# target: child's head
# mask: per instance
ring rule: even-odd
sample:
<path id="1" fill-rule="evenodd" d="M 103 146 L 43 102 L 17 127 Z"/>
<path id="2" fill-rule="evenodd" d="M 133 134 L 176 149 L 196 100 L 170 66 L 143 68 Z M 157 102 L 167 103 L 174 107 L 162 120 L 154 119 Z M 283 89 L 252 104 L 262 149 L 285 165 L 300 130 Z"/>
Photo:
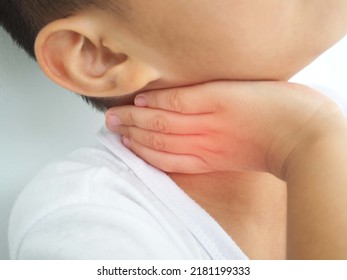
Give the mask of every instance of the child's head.
<path id="1" fill-rule="evenodd" d="M 325 1 L 279 0 L 260 1 L 246 0 L 241 1 L 233 0 L 102 0 L 0 0 L 0 22 L 12 36 L 31 56 L 35 56 L 44 72 L 53 80 L 68 89 L 90 98 L 100 108 L 118 104 L 118 96 L 150 89 L 172 87 L 223 79 L 244 80 L 287 79 L 311 61 L 341 36 L 341 28 L 330 29 L 340 25 L 343 18 L 339 13 L 346 0 Z"/>

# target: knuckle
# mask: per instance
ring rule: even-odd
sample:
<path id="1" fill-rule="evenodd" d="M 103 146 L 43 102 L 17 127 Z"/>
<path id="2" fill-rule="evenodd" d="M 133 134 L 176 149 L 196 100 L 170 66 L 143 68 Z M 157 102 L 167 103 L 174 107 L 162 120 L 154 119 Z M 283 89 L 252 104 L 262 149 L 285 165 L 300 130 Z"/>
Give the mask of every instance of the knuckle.
<path id="1" fill-rule="evenodd" d="M 156 116 L 152 121 L 151 128 L 155 131 L 161 132 L 163 133 L 167 133 L 168 131 L 168 124 L 166 120 L 162 117 L 160 116 Z"/>
<path id="2" fill-rule="evenodd" d="M 130 112 L 128 112 L 126 116 L 127 125 L 128 124 L 134 124 L 134 117 L 132 113 Z"/>
<path id="3" fill-rule="evenodd" d="M 170 96 L 169 100 L 169 104 L 170 108 L 174 111 L 181 112 L 183 111 L 183 105 L 181 101 L 179 92 L 176 88 Z"/>
<path id="4" fill-rule="evenodd" d="M 153 96 L 153 102 L 155 107 L 159 107 L 160 106 L 159 101 L 159 93 L 160 92 L 156 91 L 154 92 L 152 98 Z"/>
<path id="5" fill-rule="evenodd" d="M 145 95 L 147 95 L 147 98 L 146 98 L 150 105 L 149 107 L 157 108 L 160 107 L 160 102 L 159 95 L 161 94 L 160 91 L 161 90 L 155 89 Z"/>
<path id="6" fill-rule="evenodd" d="M 149 133 L 146 137 L 146 142 L 149 146 L 150 147 L 156 150 L 161 151 L 165 150 L 165 145 L 163 140 L 160 136 Z"/>

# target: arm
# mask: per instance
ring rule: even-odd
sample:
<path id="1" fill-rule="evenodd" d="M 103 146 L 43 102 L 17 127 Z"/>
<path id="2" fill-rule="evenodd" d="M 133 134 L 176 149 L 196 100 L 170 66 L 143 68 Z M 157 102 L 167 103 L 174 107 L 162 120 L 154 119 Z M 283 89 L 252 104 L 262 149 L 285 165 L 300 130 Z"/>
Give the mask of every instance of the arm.
<path id="1" fill-rule="evenodd" d="M 347 245 L 345 238 L 347 231 L 347 178 L 346 174 L 347 142 L 347 128 L 346 121 L 335 105 L 328 99 L 315 91 L 300 85 L 276 82 L 216 82 L 191 87 L 152 92 L 139 95 L 135 101 L 137 105 L 111 109 L 108 113 L 108 121 L 115 114 L 122 124 L 111 128 L 124 135 L 124 143 L 141 157 L 160 169 L 169 172 L 194 173 L 241 170 L 269 172 L 286 181 L 288 185 L 288 258 L 347 258 Z"/>
<path id="2" fill-rule="evenodd" d="M 165 235 L 160 225 L 156 224 L 154 218 L 142 213 L 136 216 L 126 209 L 114 208 L 105 205 L 89 204 L 85 203 L 68 206 L 50 213 L 30 228 L 21 241 L 16 252 L 12 257 L 16 259 L 49 259 L 86 260 L 111 259 L 115 260 L 138 259 L 156 259 L 160 258 L 169 259 L 192 258 L 173 243 L 169 236 Z"/>
<path id="3" fill-rule="evenodd" d="M 326 127 L 326 132 L 331 131 L 331 134 L 323 135 L 314 138 L 299 146 L 288 161 L 288 165 L 284 170 L 288 188 L 288 258 L 297 259 L 347 259 L 347 244 L 346 240 L 347 228 L 347 143 L 346 123 L 343 122 L 332 131 L 332 127 Z"/>

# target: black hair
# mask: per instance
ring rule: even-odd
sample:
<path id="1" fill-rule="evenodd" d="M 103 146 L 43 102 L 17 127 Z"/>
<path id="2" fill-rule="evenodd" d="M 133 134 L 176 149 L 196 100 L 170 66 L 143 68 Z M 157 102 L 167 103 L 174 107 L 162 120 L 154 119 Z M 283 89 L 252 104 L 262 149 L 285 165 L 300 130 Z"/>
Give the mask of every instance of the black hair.
<path id="1" fill-rule="evenodd" d="M 67 17 L 82 9 L 91 8 L 97 8 L 111 11 L 122 17 L 124 14 L 125 1 L 123 0 L 118 1 L 104 0 L 0 0 L 0 25 L 10 34 L 12 38 L 19 46 L 25 50 L 30 57 L 36 60 L 34 48 L 36 38 L 41 29 L 46 25 L 54 20 Z M 102 99 L 86 97 L 87 96 L 82 96 L 84 100 L 85 100 L 99 110 L 103 111 L 107 108 L 106 104 L 103 104 Z"/>

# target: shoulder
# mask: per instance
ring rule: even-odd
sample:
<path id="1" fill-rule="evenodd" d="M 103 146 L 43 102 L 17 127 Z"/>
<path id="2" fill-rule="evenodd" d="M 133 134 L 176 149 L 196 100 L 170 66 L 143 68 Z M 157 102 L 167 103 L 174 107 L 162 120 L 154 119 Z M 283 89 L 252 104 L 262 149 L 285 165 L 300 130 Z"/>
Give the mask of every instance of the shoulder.
<path id="1" fill-rule="evenodd" d="M 91 195 L 97 185 L 99 190 L 104 189 L 108 179 L 112 178 L 113 185 L 124 185 L 127 179 L 121 178 L 130 171 L 123 163 L 101 147 L 79 149 L 72 153 L 64 159 L 50 164 L 43 168 L 29 183 L 23 190 L 17 199 L 12 212 L 11 220 L 15 223 L 15 220 L 21 220 L 21 216 L 25 216 L 31 220 L 35 220 L 57 209 L 70 205 L 81 203 L 89 203 L 94 199 Z M 98 182 L 94 186 L 95 181 Z"/>
<path id="2" fill-rule="evenodd" d="M 169 258 L 179 258 L 180 254 L 169 242 L 169 235 L 161 228 L 160 219 L 164 219 L 153 207 L 146 190 L 142 183 L 122 161 L 102 147 L 81 149 L 71 154 L 64 160 L 51 164 L 43 169 L 29 184 L 23 191 L 16 202 L 11 215 L 9 229 L 9 238 L 11 258 L 40 259 L 77 259 L 158 258 L 162 256 Z"/>

